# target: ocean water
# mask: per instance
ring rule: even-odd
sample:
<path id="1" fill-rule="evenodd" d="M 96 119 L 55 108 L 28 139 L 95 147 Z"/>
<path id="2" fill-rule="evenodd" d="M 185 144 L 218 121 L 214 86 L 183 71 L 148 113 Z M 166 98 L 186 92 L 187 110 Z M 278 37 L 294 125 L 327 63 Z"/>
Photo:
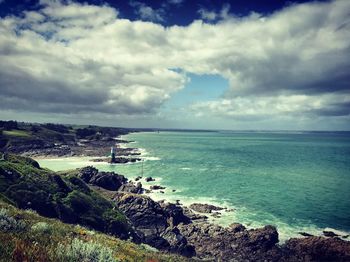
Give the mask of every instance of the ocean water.
<path id="1" fill-rule="evenodd" d="M 68 169 L 91 164 L 102 170 L 118 172 L 132 179 L 139 175 L 155 177 L 157 181 L 150 183 L 143 182 L 143 185 L 160 184 L 166 186 L 164 193 L 155 192 L 150 195 L 156 199 L 179 200 L 185 204 L 197 202 L 215 204 L 233 209 L 233 212 L 223 212 L 222 218 L 210 218 L 215 222 L 225 226 L 237 221 L 252 229 L 269 224 L 277 226 L 281 241 L 296 236 L 300 237 L 299 232 L 306 232 L 317 235 L 321 235 L 323 230 L 333 230 L 343 235 L 349 234 L 350 230 L 350 133 L 302 132 L 279 133 L 274 132 L 169 132 L 151 132 L 147 133 L 132 133 L 122 138 L 133 141 L 125 146 L 139 148 L 142 155 L 143 163 L 120 165 L 112 165 L 105 163 L 94 163 L 87 161 L 91 158 L 72 158 L 56 160 L 40 160 L 40 165 L 56 170 Z"/>

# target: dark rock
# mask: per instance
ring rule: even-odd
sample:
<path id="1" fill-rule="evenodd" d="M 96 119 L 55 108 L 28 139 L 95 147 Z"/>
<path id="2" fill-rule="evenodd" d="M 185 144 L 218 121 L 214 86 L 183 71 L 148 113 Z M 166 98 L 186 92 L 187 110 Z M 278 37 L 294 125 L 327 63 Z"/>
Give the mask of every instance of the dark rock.
<path id="1" fill-rule="evenodd" d="M 139 181 L 142 177 L 141 176 L 137 176 L 135 179 L 135 181 Z"/>
<path id="2" fill-rule="evenodd" d="M 195 250 L 194 246 L 190 245 L 188 245 L 186 238 L 180 233 L 179 229 L 175 227 L 176 228 L 169 228 L 163 233 L 161 235 L 169 244 L 169 248 L 167 249 L 171 252 L 180 254 L 187 257 L 191 257 L 195 255 Z"/>
<path id="3" fill-rule="evenodd" d="M 183 210 L 184 214 L 192 220 L 197 222 L 200 221 L 204 221 L 208 219 L 208 217 L 204 215 L 200 215 L 195 213 L 190 209 L 186 207 L 184 207 Z"/>
<path id="4" fill-rule="evenodd" d="M 339 235 L 331 231 L 323 231 L 323 235 L 327 237 L 339 237 Z"/>
<path id="5" fill-rule="evenodd" d="M 241 232 L 247 229 L 241 224 L 237 223 L 233 223 L 230 225 L 229 226 L 228 230 L 235 233 L 237 232 Z"/>
<path id="6" fill-rule="evenodd" d="M 283 261 L 350 261 L 350 242 L 342 240 L 338 238 L 328 238 L 312 236 L 313 237 L 299 238 L 293 238 L 287 241 L 282 247 L 284 252 Z"/>
<path id="7" fill-rule="evenodd" d="M 97 175 L 98 171 L 97 169 L 91 166 L 86 166 L 88 167 L 84 167 L 79 170 L 79 174 L 78 175 L 84 182 L 89 183 L 92 177 Z"/>
<path id="8" fill-rule="evenodd" d="M 95 162 L 108 162 L 109 160 L 109 158 L 94 158 L 96 159 L 91 159 L 88 161 Z"/>
<path id="9" fill-rule="evenodd" d="M 101 187 L 105 189 L 113 191 L 117 191 L 121 186 L 127 182 L 127 180 L 124 176 L 116 174 L 113 172 L 99 172 L 96 168 L 89 166 L 90 167 L 85 167 L 79 170 L 78 178 L 79 176 L 84 182 Z"/>
<path id="10" fill-rule="evenodd" d="M 221 213 L 219 212 L 212 212 L 212 217 L 219 218 L 221 217 Z"/>
<path id="11" fill-rule="evenodd" d="M 173 188 L 172 192 L 176 192 L 175 188 L 174 190 Z"/>
<path id="12" fill-rule="evenodd" d="M 158 238 L 162 232 L 164 232 L 167 227 L 167 216 L 166 214 L 159 204 L 148 197 L 143 195 L 128 194 L 124 194 L 120 193 L 115 196 L 114 201 L 119 209 L 129 218 L 135 227 L 141 237 L 146 243 L 151 245 L 157 248 L 164 248 L 164 243 Z"/>
<path id="13" fill-rule="evenodd" d="M 91 178 L 90 183 L 94 185 L 99 186 L 103 188 L 108 190 L 115 191 L 119 189 L 127 180 L 124 176 L 118 175 L 112 172 L 99 172 L 95 176 Z"/>
<path id="14" fill-rule="evenodd" d="M 118 191 L 132 193 L 138 194 L 142 194 L 143 192 L 142 184 L 139 182 L 135 185 L 134 183 L 130 182 L 125 184 L 124 184 L 120 187 Z"/>
<path id="15" fill-rule="evenodd" d="M 155 179 L 151 177 L 146 177 L 145 180 L 147 182 L 155 181 Z"/>
<path id="16" fill-rule="evenodd" d="M 314 236 L 306 232 L 298 232 L 298 234 L 303 235 L 301 236 L 307 237 Z"/>
<path id="17" fill-rule="evenodd" d="M 168 221 L 169 226 L 172 227 L 176 226 L 181 223 L 186 224 L 187 224 L 191 223 L 191 219 L 183 213 L 183 209 L 179 206 L 176 205 L 172 203 L 163 203 L 165 202 L 161 203 L 161 206 L 166 214 Z"/>
<path id="18" fill-rule="evenodd" d="M 189 206 L 190 208 L 197 212 L 204 213 L 211 213 L 212 211 L 216 211 L 223 210 L 224 208 L 212 205 L 206 204 L 194 203 Z"/>
<path id="19" fill-rule="evenodd" d="M 156 185 L 152 185 L 154 186 L 150 186 L 151 191 L 152 190 L 157 190 L 163 189 L 167 188 L 162 186 Z"/>
<path id="20" fill-rule="evenodd" d="M 215 261 L 278 261 L 281 256 L 281 250 L 275 245 L 278 241 L 278 234 L 276 229 L 270 225 L 260 229 L 247 230 L 243 227 L 237 226 L 237 230 L 233 229 L 226 229 L 217 225 L 206 223 L 193 223 L 186 225 L 182 224 L 178 225 L 181 234 L 187 239 L 188 243 L 194 246 L 197 254 L 200 258 L 209 259 L 215 259 Z"/>

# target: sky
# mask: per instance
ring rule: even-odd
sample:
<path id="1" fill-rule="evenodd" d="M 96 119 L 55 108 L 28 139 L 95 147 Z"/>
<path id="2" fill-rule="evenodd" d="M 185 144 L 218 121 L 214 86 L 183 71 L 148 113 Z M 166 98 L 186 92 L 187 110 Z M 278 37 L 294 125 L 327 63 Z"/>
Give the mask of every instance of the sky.
<path id="1" fill-rule="evenodd" d="M 134 127 L 200 129 L 257 130 L 350 130 L 350 0 L 318 1 L 246 0 L 218 1 L 166 0 L 162 1 L 116 0 L 65 1 L 61 0 L 0 0 L 0 119 L 14 119 L 20 121 Z"/>

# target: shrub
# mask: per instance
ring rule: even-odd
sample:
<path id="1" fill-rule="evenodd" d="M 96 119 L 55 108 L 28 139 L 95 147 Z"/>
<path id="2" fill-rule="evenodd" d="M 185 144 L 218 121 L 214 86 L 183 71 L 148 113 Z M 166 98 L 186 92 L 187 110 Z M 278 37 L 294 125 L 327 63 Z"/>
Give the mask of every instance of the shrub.
<path id="1" fill-rule="evenodd" d="M 52 232 L 52 227 L 48 224 L 45 222 L 39 222 L 35 224 L 31 227 L 31 230 L 38 233 L 49 234 Z"/>
<path id="2" fill-rule="evenodd" d="M 90 262 L 113 262 L 117 261 L 113 256 L 113 251 L 109 248 L 93 242 L 85 242 L 78 239 L 74 239 L 70 245 L 66 246 L 59 244 L 56 250 L 58 261 L 62 261 L 73 262 L 77 261 Z"/>
<path id="3" fill-rule="evenodd" d="M 14 218 L 10 215 L 6 209 L 2 208 L 0 210 L 0 230 L 6 232 L 18 232 L 24 230 L 26 225 L 25 224 L 23 221 L 19 221 Z"/>

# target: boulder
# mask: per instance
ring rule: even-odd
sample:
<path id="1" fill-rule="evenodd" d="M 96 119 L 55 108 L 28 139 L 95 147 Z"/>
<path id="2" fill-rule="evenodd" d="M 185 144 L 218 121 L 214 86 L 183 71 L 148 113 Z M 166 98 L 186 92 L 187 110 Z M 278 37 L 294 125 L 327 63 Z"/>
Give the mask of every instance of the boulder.
<path id="1" fill-rule="evenodd" d="M 331 231 L 325 231 L 327 230 L 323 231 L 323 235 L 327 237 L 339 237 L 339 235 Z"/>
<path id="2" fill-rule="evenodd" d="M 90 166 L 80 169 L 79 172 L 78 177 L 82 179 L 84 182 L 97 186 L 101 187 L 105 189 L 113 191 L 117 191 L 121 186 L 127 182 L 127 180 L 124 176 L 116 174 L 113 172 L 100 172 L 95 168 Z"/>
<path id="3" fill-rule="evenodd" d="M 117 190 L 119 191 L 128 193 L 141 194 L 143 193 L 144 189 L 143 190 L 142 185 L 139 181 L 136 185 L 134 183 L 130 182 L 127 183 L 122 185 L 121 185 L 119 189 Z"/>
<path id="4" fill-rule="evenodd" d="M 97 169 L 92 166 L 88 166 L 80 169 L 79 172 L 78 177 L 82 179 L 84 182 L 89 183 L 92 177 L 97 175 L 98 171 Z"/>
<path id="5" fill-rule="evenodd" d="M 145 180 L 147 182 L 155 181 L 155 179 L 151 177 L 146 177 Z"/>
<path id="6" fill-rule="evenodd" d="M 211 213 L 213 211 L 219 211 L 224 209 L 224 208 L 208 204 L 192 203 L 189 207 L 195 211 L 197 212 L 204 213 Z"/>
<path id="7" fill-rule="evenodd" d="M 300 236 L 308 237 L 313 236 L 313 235 L 306 232 L 298 232 L 298 234 L 302 235 Z"/>
<path id="8" fill-rule="evenodd" d="M 152 185 L 154 186 L 150 186 L 151 191 L 152 190 L 157 190 L 163 189 L 167 188 L 162 186 L 156 185 Z"/>

